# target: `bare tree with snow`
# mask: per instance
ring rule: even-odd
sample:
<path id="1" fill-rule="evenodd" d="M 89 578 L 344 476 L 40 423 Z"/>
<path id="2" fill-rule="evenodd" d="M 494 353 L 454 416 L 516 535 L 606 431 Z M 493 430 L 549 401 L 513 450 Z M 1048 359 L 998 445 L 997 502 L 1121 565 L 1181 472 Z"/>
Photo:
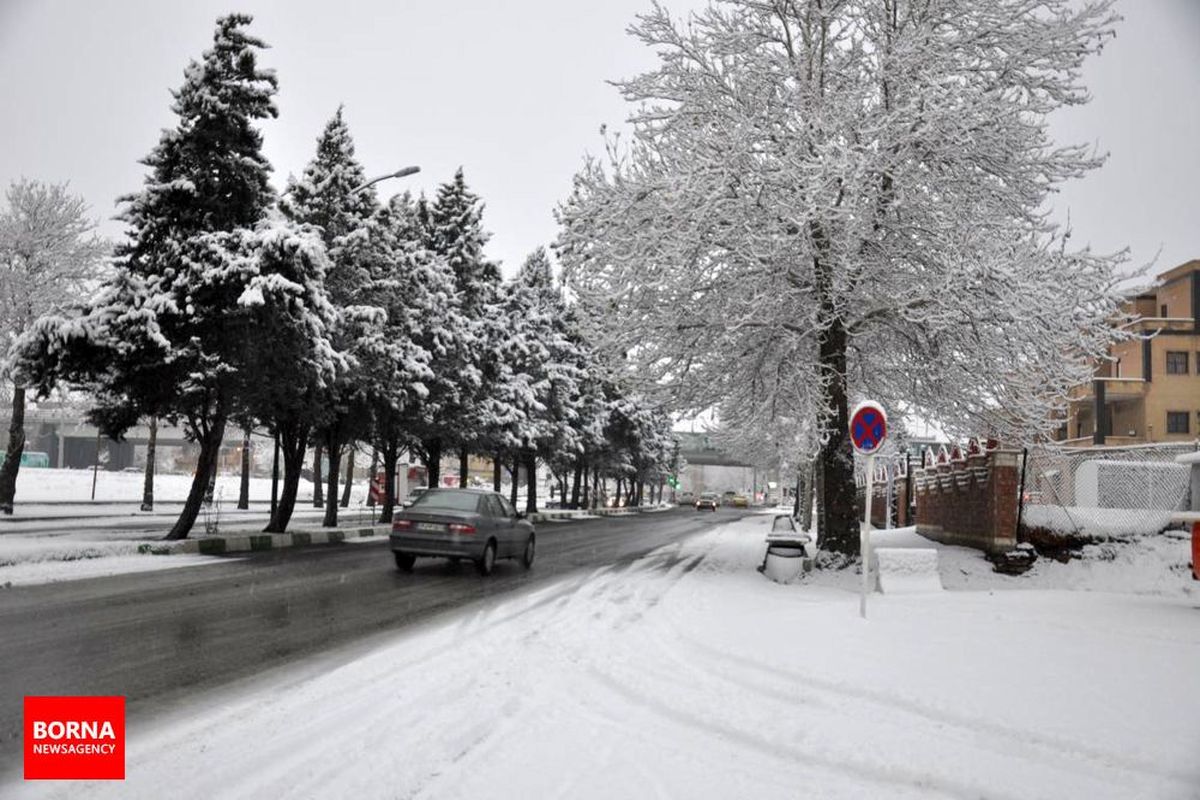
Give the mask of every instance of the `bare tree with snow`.
<path id="1" fill-rule="evenodd" d="M 48 184 L 24 179 L 11 184 L 6 195 L 7 206 L 0 213 L 0 333 L 6 351 L 20 333 L 28 329 L 38 317 L 80 299 L 89 285 L 94 285 L 101 275 L 109 246 L 95 231 L 97 223 L 89 218 L 87 205 L 82 198 L 71 194 L 66 184 Z M 17 476 L 24 447 L 25 386 L 13 384 L 9 436 L 0 473 L 0 510 L 7 515 L 13 512 Z"/>
<path id="2" fill-rule="evenodd" d="M 851 554 L 858 550 L 852 455 L 847 433 L 848 405 L 865 394 L 946 425 L 1024 439 L 1050 429 L 1070 387 L 1090 377 L 1089 358 L 1101 355 L 1111 334 L 1105 321 L 1118 307 L 1112 271 L 1120 259 L 1069 249 L 1068 234 L 1048 219 L 1044 206 L 1057 185 L 1100 165 L 1102 158 L 1077 145 L 1055 145 L 1047 134 L 1048 114 L 1087 100 L 1079 68 L 1113 33 L 1112 2 L 993 0 L 732 0 L 711 6 L 682 24 L 657 5 L 631 29 L 659 54 L 658 68 L 618 84 L 635 109 L 631 142 L 610 139 L 607 158 L 588 160 L 561 212 L 560 254 L 579 300 L 607 322 L 609 346 L 630 354 L 646 382 L 671 389 L 685 406 L 717 405 L 731 384 L 748 385 L 785 366 L 788 379 L 771 383 L 779 393 L 816 391 L 826 548 Z"/>

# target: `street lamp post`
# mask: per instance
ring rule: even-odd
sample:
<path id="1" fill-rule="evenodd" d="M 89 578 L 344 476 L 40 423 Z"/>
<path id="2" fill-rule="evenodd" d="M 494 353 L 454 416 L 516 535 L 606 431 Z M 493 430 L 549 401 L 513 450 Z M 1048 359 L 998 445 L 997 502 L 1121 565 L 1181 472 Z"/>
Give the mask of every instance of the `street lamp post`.
<path id="1" fill-rule="evenodd" d="M 368 181 L 351 190 L 350 194 L 356 194 L 380 182 L 388 179 L 405 177 L 420 172 L 419 166 L 407 166 L 395 172 L 379 176 Z"/>

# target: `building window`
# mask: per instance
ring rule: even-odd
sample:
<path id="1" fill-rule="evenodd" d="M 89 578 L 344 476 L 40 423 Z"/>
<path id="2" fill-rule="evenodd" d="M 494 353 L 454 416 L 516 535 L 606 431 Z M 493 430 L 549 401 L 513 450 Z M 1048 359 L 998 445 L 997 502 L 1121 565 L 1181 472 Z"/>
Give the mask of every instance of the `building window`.
<path id="1" fill-rule="evenodd" d="M 1160 308 L 1160 318 L 1168 318 L 1168 307 L 1166 304 L 1162 304 Z"/>
<path id="2" fill-rule="evenodd" d="M 1172 434 L 1189 434 L 1189 412 L 1184 411 L 1180 412 L 1169 411 L 1167 414 L 1167 433 Z"/>
<path id="3" fill-rule="evenodd" d="M 1166 373 L 1184 375 L 1189 374 L 1189 353 L 1185 351 L 1168 351 L 1166 355 Z"/>

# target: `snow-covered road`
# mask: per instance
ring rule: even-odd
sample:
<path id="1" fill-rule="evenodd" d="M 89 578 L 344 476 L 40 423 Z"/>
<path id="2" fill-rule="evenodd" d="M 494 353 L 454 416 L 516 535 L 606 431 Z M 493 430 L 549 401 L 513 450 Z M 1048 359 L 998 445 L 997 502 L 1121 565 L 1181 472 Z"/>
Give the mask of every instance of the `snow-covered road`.
<path id="1" fill-rule="evenodd" d="M 991 591 L 1019 580 L 974 571 L 968 551 L 943 551 L 942 568 L 976 584 L 966 591 L 873 598 L 869 621 L 860 621 L 852 571 L 820 574 L 797 586 L 772 585 L 756 572 L 768 520 L 760 516 L 716 529 L 631 563 L 571 577 L 503 602 L 477 604 L 458 617 L 403 635 L 370 650 L 268 675 L 130 733 L 126 783 L 1 786 L 3 796 L 212 797 L 723 797 L 1186 798 L 1200 791 L 1200 601 L 1181 580 L 1151 594 L 1053 590 Z"/>

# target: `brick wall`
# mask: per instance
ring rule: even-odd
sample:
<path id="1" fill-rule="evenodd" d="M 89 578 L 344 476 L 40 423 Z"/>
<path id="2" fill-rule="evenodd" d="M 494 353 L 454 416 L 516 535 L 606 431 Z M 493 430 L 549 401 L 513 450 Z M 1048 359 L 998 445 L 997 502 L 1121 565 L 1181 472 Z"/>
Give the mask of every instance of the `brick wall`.
<path id="1" fill-rule="evenodd" d="M 1019 468 L 1019 451 L 994 449 L 967 455 L 956 450 L 952 459 L 944 450 L 934 459 L 938 462 L 913 471 L 913 485 L 916 498 L 916 522 L 918 533 L 941 543 L 968 546 L 991 552 L 1003 552 L 1015 546 Z"/>

